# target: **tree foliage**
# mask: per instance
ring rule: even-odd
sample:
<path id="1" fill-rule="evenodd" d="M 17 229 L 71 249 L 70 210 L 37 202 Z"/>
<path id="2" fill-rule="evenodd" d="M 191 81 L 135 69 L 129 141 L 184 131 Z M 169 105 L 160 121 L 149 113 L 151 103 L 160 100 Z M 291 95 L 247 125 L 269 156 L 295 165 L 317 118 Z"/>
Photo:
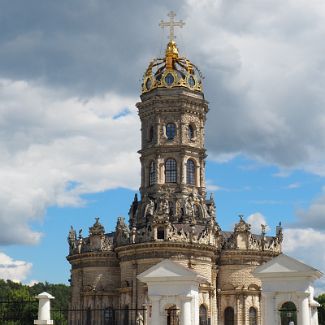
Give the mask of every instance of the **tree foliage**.
<path id="1" fill-rule="evenodd" d="M 67 312 L 70 294 L 70 287 L 63 284 L 37 283 L 32 286 L 25 285 L 8 280 L 6 281 L 0 279 L 0 323 L 8 325 L 23 325 L 32 324 L 34 319 L 36 319 L 38 307 L 38 301 L 35 299 L 37 295 L 45 291 L 55 297 L 51 304 L 52 314 L 52 318 L 56 321 L 55 324 L 67 324 L 66 316 Z"/>
<path id="2" fill-rule="evenodd" d="M 315 298 L 315 300 L 321 305 L 318 309 L 318 311 L 319 325 L 325 325 L 325 293 L 324 293 Z"/>

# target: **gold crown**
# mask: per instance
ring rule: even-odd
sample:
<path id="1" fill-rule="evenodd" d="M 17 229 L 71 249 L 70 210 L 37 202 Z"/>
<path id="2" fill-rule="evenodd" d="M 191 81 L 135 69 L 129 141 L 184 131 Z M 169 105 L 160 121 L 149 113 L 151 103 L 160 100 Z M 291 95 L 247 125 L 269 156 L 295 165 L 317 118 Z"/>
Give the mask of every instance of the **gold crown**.
<path id="1" fill-rule="evenodd" d="M 170 29 L 169 42 L 166 49 L 165 57 L 152 60 L 149 65 L 143 77 L 142 89 L 142 93 L 145 93 L 157 88 L 164 88 L 185 87 L 191 90 L 198 91 L 202 91 L 202 82 L 203 76 L 197 67 L 187 59 L 184 57 L 179 57 L 178 49 L 174 40 L 174 27 L 177 26 L 182 28 L 185 23 L 183 21 L 175 22 L 173 18 L 177 15 L 173 12 L 171 12 L 167 15 L 171 18 L 169 22 L 160 21 L 160 27 L 169 27 Z"/>

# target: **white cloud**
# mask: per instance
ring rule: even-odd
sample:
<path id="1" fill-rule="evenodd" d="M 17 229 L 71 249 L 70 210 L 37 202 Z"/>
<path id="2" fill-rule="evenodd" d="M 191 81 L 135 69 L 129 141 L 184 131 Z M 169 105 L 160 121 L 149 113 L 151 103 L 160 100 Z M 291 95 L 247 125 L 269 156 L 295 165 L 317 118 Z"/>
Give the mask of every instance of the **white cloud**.
<path id="1" fill-rule="evenodd" d="M 247 224 L 248 222 L 251 226 L 251 229 L 252 233 L 256 234 L 260 234 L 261 232 L 261 225 L 266 225 L 266 218 L 261 213 L 257 212 L 252 214 L 247 218 Z M 269 226 L 265 229 L 268 230 Z"/>
<path id="2" fill-rule="evenodd" d="M 318 269 L 325 274 L 325 254 L 323 248 L 325 245 L 325 232 L 317 230 L 310 228 L 290 228 L 288 229 L 284 229 L 284 235 L 283 252 L 295 258 L 300 260 L 304 263 Z M 318 293 L 325 291 L 325 277 L 316 282 L 316 285 Z"/>
<path id="3" fill-rule="evenodd" d="M 206 181 L 206 187 L 207 191 L 212 191 L 210 192 L 216 191 L 225 190 L 224 188 L 218 185 L 214 184 L 213 185 L 213 181 L 208 179 Z"/>
<path id="4" fill-rule="evenodd" d="M 297 219 L 296 225 L 299 227 L 304 226 L 313 227 L 311 228 L 325 230 L 325 189 L 324 187 L 322 193 L 320 196 L 313 200 L 313 201 L 307 209 L 300 209 L 296 211 Z"/>
<path id="5" fill-rule="evenodd" d="M 210 157 L 223 160 L 228 156 L 230 160 L 234 155 L 243 154 L 255 160 L 275 164 L 284 170 L 300 168 L 316 174 L 325 175 L 325 124 L 324 109 L 325 95 L 323 91 L 325 83 L 325 69 L 323 57 L 325 46 L 323 39 L 324 31 L 325 7 L 322 1 L 303 0 L 299 1 L 291 0 L 284 2 L 279 0 L 265 1 L 216 1 L 212 0 L 198 1 L 188 0 L 185 9 L 187 23 L 184 44 L 196 44 L 198 39 L 200 46 L 191 48 L 190 58 L 198 65 L 207 77 L 204 83 L 207 98 L 210 103 L 210 111 L 208 115 L 207 142 Z"/>
<path id="6" fill-rule="evenodd" d="M 136 98 L 121 97 L 113 93 L 108 93 L 102 96 L 81 100 L 77 98 L 65 98 L 63 93 L 56 92 L 22 81 L 0 80 L 0 122 L 1 128 L 0 157 L 0 223 L 1 235 L 0 240 L 1 244 L 18 243 L 36 243 L 42 235 L 30 229 L 29 222 L 42 217 L 47 207 L 51 205 L 66 206 L 81 205 L 80 194 L 95 192 L 118 187 L 137 188 L 139 181 L 139 162 L 136 150 L 139 146 L 139 122 L 134 106 Z M 124 112 L 127 107 L 131 113 L 117 117 L 120 112 Z"/>
<path id="7" fill-rule="evenodd" d="M 287 186 L 286 189 L 296 189 L 301 187 L 301 184 L 297 182 L 293 183 L 292 183 Z"/>
<path id="8" fill-rule="evenodd" d="M 32 264 L 27 262 L 18 260 L 14 260 L 10 257 L 4 253 L 0 252 L 0 278 L 6 280 L 11 280 L 17 282 L 21 282 L 26 279 L 26 278 L 31 270 L 32 266 Z"/>

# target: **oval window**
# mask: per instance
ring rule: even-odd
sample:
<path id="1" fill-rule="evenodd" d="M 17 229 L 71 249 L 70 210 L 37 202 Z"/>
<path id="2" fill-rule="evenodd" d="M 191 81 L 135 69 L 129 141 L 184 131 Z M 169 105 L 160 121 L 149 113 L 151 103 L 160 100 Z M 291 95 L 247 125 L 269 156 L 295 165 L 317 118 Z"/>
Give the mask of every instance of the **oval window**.
<path id="1" fill-rule="evenodd" d="M 188 83 L 192 89 L 195 85 L 195 80 L 193 76 L 190 76 L 188 80 Z"/>
<path id="2" fill-rule="evenodd" d="M 174 79 L 175 80 L 173 75 L 170 73 L 168 73 L 165 78 L 165 81 L 168 86 L 170 86 L 174 83 Z"/>

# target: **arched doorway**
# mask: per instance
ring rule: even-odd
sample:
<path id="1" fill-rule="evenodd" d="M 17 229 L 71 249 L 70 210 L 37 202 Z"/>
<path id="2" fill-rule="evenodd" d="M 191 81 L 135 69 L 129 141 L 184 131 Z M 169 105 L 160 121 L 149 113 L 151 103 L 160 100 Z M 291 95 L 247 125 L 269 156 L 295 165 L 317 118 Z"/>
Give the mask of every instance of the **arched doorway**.
<path id="1" fill-rule="evenodd" d="M 167 309 L 166 308 L 167 318 L 167 325 L 179 325 L 180 321 L 179 320 L 179 309 L 175 306 L 177 305 L 172 305 L 172 306 Z"/>
<path id="2" fill-rule="evenodd" d="M 231 307 L 227 307 L 224 312 L 224 324 L 227 325 L 234 325 L 234 309 Z"/>
<path id="3" fill-rule="evenodd" d="M 281 325 L 288 325 L 291 321 L 295 324 L 293 325 L 297 325 L 297 310 L 296 306 L 293 302 L 289 301 L 290 302 L 285 302 L 281 307 L 279 311 L 280 311 Z"/>
<path id="4" fill-rule="evenodd" d="M 205 305 L 201 304 L 199 310 L 199 325 L 206 325 L 208 324 L 207 309 Z"/>

